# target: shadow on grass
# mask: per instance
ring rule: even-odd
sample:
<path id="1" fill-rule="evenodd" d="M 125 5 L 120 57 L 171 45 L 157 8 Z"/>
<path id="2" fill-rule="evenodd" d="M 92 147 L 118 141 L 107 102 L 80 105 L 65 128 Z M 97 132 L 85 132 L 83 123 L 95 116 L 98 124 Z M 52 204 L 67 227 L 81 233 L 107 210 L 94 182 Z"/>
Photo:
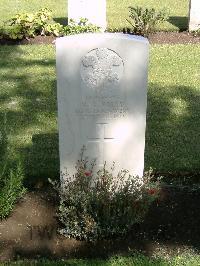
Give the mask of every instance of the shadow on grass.
<path id="1" fill-rule="evenodd" d="M 68 25 L 68 17 L 57 17 L 52 19 L 57 23 L 61 23 L 60 24 L 65 26 Z"/>
<path id="2" fill-rule="evenodd" d="M 175 16 L 171 16 L 168 18 L 168 22 L 177 27 L 178 27 L 180 32 L 182 31 L 186 31 L 188 28 L 188 17 Z"/>
<path id="3" fill-rule="evenodd" d="M 1 164 L 4 163 L 5 163 L 5 158 L 7 150 L 8 140 L 6 129 L 6 118 L 5 114 L 0 113 L 0 176 L 1 174 L 1 169 L 5 168 L 3 167 L 5 166 Z"/>
<path id="4" fill-rule="evenodd" d="M 165 88 L 160 87 L 159 84 L 150 83 L 149 87 L 147 115 L 146 144 L 145 151 L 145 168 L 148 169 L 152 167 L 162 173 L 170 172 L 179 174 L 193 173 L 200 173 L 200 159 L 199 155 L 200 145 L 200 137 L 199 133 L 200 127 L 200 116 L 198 115 L 200 111 L 200 94 L 191 87 L 181 86 L 172 86 Z"/>
<path id="5" fill-rule="evenodd" d="M 55 67 L 55 59 L 50 59 L 46 60 L 40 59 L 22 57 L 24 51 L 18 46 L 4 47 L 5 59 L 1 61 L 1 67 L 10 70 L 6 74 L 2 74 L 1 80 L 5 83 L 14 84 L 12 87 L 4 88 L 1 92 L 0 102 L 1 106 L 1 114 L 6 113 L 7 119 L 7 126 L 11 131 L 11 142 L 12 147 L 23 159 L 27 175 L 30 177 L 40 178 L 44 176 L 47 178 L 54 175 L 59 176 L 58 167 L 58 141 L 56 121 L 57 111 L 56 86 L 56 75 L 49 75 L 49 68 Z M 151 167 L 162 173 L 200 173 L 200 159 L 199 155 L 200 145 L 200 138 L 199 134 L 200 128 L 200 94 L 191 87 L 181 86 L 169 86 L 165 89 L 159 84 L 149 83 L 148 99 L 147 120 L 145 157 L 145 167 L 147 171 Z M 30 67 L 33 67 L 31 75 L 23 70 Z M 42 67 L 41 72 L 37 73 L 37 67 Z M 19 70 L 17 73 L 12 70 L 16 68 Z M 15 100 L 20 101 L 15 107 Z M 27 138 L 32 140 L 27 145 Z"/>
<path id="6" fill-rule="evenodd" d="M 0 115 L 7 117 L 6 126 L 9 133 L 9 140 L 10 150 L 12 150 L 12 157 L 14 161 L 16 156 L 24 162 L 24 167 L 28 176 L 35 176 L 36 168 L 38 171 L 37 177 L 42 176 L 45 172 L 38 164 L 40 159 L 44 166 L 47 155 L 52 158 L 56 158 L 54 163 L 49 159 L 52 163 L 51 165 L 46 164 L 45 167 L 47 175 L 51 173 L 57 172 L 56 154 L 58 150 L 53 154 L 49 151 L 48 140 L 40 141 L 35 136 L 38 129 L 42 131 L 41 135 L 46 134 L 48 139 L 49 129 L 51 132 L 53 127 L 56 132 L 51 135 L 57 135 L 57 129 L 51 124 L 56 124 L 57 101 L 56 98 L 56 81 L 55 76 L 49 75 L 49 69 L 55 66 L 55 60 L 47 60 L 30 58 L 28 50 L 27 54 L 27 58 L 23 58 L 25 52 L 18 46 L 6 46 L 1 47 L 1 51 L 4 55 L 4 60 L 1 60 L 0 66 L 4 69 L 9 69 L 9 71 L 1 75 L 2 84 L 7 84 L 8 87 L 2 86 L 0 101 Z M 32 139 L 32 148 L 26 141 L 31 137 Z M 25 72 L 26 68 L 32 68 L 34 73 Z M 38 75 L 37 71 L 39 67 L 43 67 L 41 73 Z M 38 152 L 37 157 L 35 153 L 36 149 Z M 9 86 L 9 84 L 14 84 L 14 86 Z M 52 170 L 52 164 L 55 171 Z M 55 145 L 57 143 L 55 139 Z"/>
<path id="7" fill-rule="evenodd" d="M 47 134 L 36 134 L 32 136 L 32 145 L 21 152 L 24 153 L 24 158 L 27 158 L 24 162 L 26 179 L 25 182 L 26 186 L 31 188 L 39 186 L 43 186 L 48 184 L 48 178 L 54 179 L 59 177 L 59 166 L 58 133 L 51 133 Z"/>

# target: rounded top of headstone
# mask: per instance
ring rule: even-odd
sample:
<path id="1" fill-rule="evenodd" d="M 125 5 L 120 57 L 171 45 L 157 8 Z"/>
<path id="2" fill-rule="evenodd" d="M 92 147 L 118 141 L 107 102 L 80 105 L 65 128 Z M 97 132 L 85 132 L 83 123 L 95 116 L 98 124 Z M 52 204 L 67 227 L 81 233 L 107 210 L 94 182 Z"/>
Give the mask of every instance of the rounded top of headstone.
<path id="1" fill-rule="evenodd" d="M 149 44 L 149 43 L 148 39 L 142 36 L 136 35 L 127 34 L 121 33 L 112 33 L 106 32 L 108 33 L 84 33 L 73 35 L 66 36 L 64 37 L 60 37 L 56 39 L 56 43 L 59 42 L 63 42 L 67 40 L 71 40 L 73 41 L 77 39 L 84 40 L 90 39 L 95 41 L 99 39 L 102 40 L 122 40 L 133 41 L 145 44 Z"/>
<path id="2" fill-rule="evenodd" d="M 85 84 L 90 87 L 102 87 L 117 84 L 120 80 L 123 74 L 124 65 L 123 61 L 119 55 L 114 51 L 110 49 L 106 48 L 97 48 L 90 51 L 82 58 L 81 63 L 81 71 L 80 69 L 82 79 Z"/>

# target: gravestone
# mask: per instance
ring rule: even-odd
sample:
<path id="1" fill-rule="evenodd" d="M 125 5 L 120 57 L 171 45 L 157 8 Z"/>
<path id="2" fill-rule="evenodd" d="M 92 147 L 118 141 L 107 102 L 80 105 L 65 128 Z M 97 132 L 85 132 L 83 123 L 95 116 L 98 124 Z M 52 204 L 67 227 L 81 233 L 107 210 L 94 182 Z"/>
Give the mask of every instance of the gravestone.
<path id="1" fill-rule="evenodd" d="M 189 21 L 189 31 L 194 31 L 198 29 L 200 29 L 200 0 L 190 0 L 190 4 Z"/>
<path id="2" fill-rule="evenodd" d="M 68 20 L 69 22 L 72 18 L 77 24 L 80 20 L 80 18 L 87 18 L 89 22 L 98 26 L 104 31 L 106 28 L 106 0 L 68 0 Z"/>
<path id="3" fill-rule="evenodd" d="M 131 174 L 143 176 L 145 137 L 147 86 L 148 51 L 149 44 L 146 38 L 118 33 L 94 33 L 92 34 L 81 34 L 57 39 L 56 43 L 57 81 L 58 105 L 59 139 L 61 173 L 66 168 L 71 175 L 75 172 L 75 165 L 79 157 L 82 147 L 86 146 L 85 156 L 87 156 L 89 161 L 96 160 L 96 169 L 101 169 L 105 162 L 109 168 L 115 161 L 115 174 L 124 169 L 129 170 Z"/>

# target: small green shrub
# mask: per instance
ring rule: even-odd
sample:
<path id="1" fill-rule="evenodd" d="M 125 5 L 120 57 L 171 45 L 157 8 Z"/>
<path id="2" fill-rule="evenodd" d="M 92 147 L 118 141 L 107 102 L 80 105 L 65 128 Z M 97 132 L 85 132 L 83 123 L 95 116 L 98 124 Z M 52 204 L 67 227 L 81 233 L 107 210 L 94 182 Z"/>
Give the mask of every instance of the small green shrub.
<path id="1" fill-rule="evenodd" d="M 24 176 L 23 172 L 24 172 L 22 167 L 20 163 L 17 163 L 16 166 L 11 166 L 13 167 L 6 171 L 8 172 L 1 175 L 0 176 L 0 219 L 7 217 L 12 210 L 17 199 L 21 197 L 25 192 L 26 191 L 23 185 Z"/>
<path id="2" fill-rule="evenodd" d="M 126 235 L 133 225 L 142 221 L 151 204 L 159 195 L 159 182 L 152 182 L 152 175 L 151 171 L 145 174 L 143 179 L 129 175 L 128 171 L 123 170 L 116 176 L 113 175 L 113 167 L 109 172 L 106 168 L 105 164 L 104 168 L 96 173 L 93 172 L 93 166 L 88 168 L 88 162 L 82 158 L 77 164 L 76 169 L 76 173 L 73 177 L 63 174 L 63 183 L 60 187 L 58 183 L 50 181 L 58 191 L 60 198 L 60 202 L 58 214 L 59 219 L 63 225 L 63 227 L 60 231 L 60 233 L 67 237 L 71 237 L 82 240 L 92 241 Z"/>
<path id="3" fill-rule="evenodd" d="M 134 33 L 140 35 L 147 36 L 151 33 L 155 31 L 155 25 L 159 23 L 166 20 L 167 18 L 167 16 L 165 12 L 163 11 L 158 11 L 158 12 L 153 8 L 150 9 L 141 7 L 129 7 L 129 20 L 127 20 L 131 25 Z"/>
<path id="4" fill-rule="evenodd" d="M 4 218 L 9 215 L 10 211 L 12 210 L 15 203 L 18 198 L 22 196 L 25 191 L 25 188 L 23 187 L 24 173 L 22 166 L 20 162 L 14 162 L 10 163 L 9 160 L 10 161 L 8 154 L 8 142 L 6 126 L 6 120 L 4 117 L 3 121 L 5 122 L 1 123 L 0 130 L 0 148 L 1 152 L 0 163 L 0 219 Z"/>
<path id="5" fill-rule="evenodd" d="M 88 19 L 84 18 L 81 18 L 78 24 L 73 20 L 71 19 L 69 22 L 69 26 L 68 24 L 65 28 L 64 26 L 64 35 L 69 35 L 82 33 L 93 32 L 97 32 L 101 29 L 99 27 L 90 23 L 88 23 Z"/>
<path id="6" fill-rule="evenodd" d="M 34 37 L 37 35 L 46 35 L 45 28 L 47 25 L 52 23 L 52 14 L 50 10 L 46 8 L 44 8 L 35 13 L 24 13 L 18 14 L 14 17 L 6 22 L 5 25 L 5 34 L 8 38 L 13 39 L 20 39 Z"/>
<path id="7" fill-rule="evenodd" d="M 19 40 L 26 38 L 33 38 L 38 35 L 53 35 L 57 37 L 67 35 L 85 32 L 94 32 L 99 31 L 99 27 L 89 23 L 87 19 L 81 19 L 77 26 L 74 21 L 70 21 L 70 25 L 64 26 L 58 23 L 55 23 L 52 17 L 52 13 L 48 8 L 44 8 L 35 13 L 25 13 L 17 14 L 16 16 L 4 23 L 4 27 L 0 27 L 0 38 L 4 38 L 8 39 Z"/>

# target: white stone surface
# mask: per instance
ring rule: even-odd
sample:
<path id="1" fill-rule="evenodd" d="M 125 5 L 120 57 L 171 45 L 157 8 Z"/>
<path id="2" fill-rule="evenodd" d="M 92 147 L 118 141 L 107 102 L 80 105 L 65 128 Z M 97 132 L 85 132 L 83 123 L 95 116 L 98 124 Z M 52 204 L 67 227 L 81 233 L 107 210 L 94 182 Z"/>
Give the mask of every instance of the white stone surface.
<path id="1" fill-rule="evenodd" d="M 68 21 L 71 19 L 75 20 L 75 22 L 79 22 L 81 17 L 82 18 L 86 18 L 90 21 L 89 22 L 98 26 L 100 26 L 103 31 L 106 29 L 106 0 L 68 0 Z"/>
<path id="2" fill-rule="evenodd" d="M 102 168 L 105 160 L 109 168 L 115 161 L 115 172 L 125 169 L 129 170 L 131 174 L 143 176 L 144 158 L 146 114 L 147 82 L 148 56 L 149 42 L 143 37 L 112 33 L 100 33 L 98 34 L 84 34 L 66 37 L 58 38 L 56 42 L 57 66 L 58 119 L 59 125 L 59 137 L 61 173 L 66 167 L 71 175 L 75 172 L 75 165 L 78 159 L 82 147 L 86 145 L 86 151 L 89 161 L 96 159 L 96 169 Z"/>
<path id="3" fill-rule="evenodd" d="M 190 0 L 190 4 L 189 21 L 189 31 L 193 31 L 199 29 L 200 27 L 200 0 Z"/>

